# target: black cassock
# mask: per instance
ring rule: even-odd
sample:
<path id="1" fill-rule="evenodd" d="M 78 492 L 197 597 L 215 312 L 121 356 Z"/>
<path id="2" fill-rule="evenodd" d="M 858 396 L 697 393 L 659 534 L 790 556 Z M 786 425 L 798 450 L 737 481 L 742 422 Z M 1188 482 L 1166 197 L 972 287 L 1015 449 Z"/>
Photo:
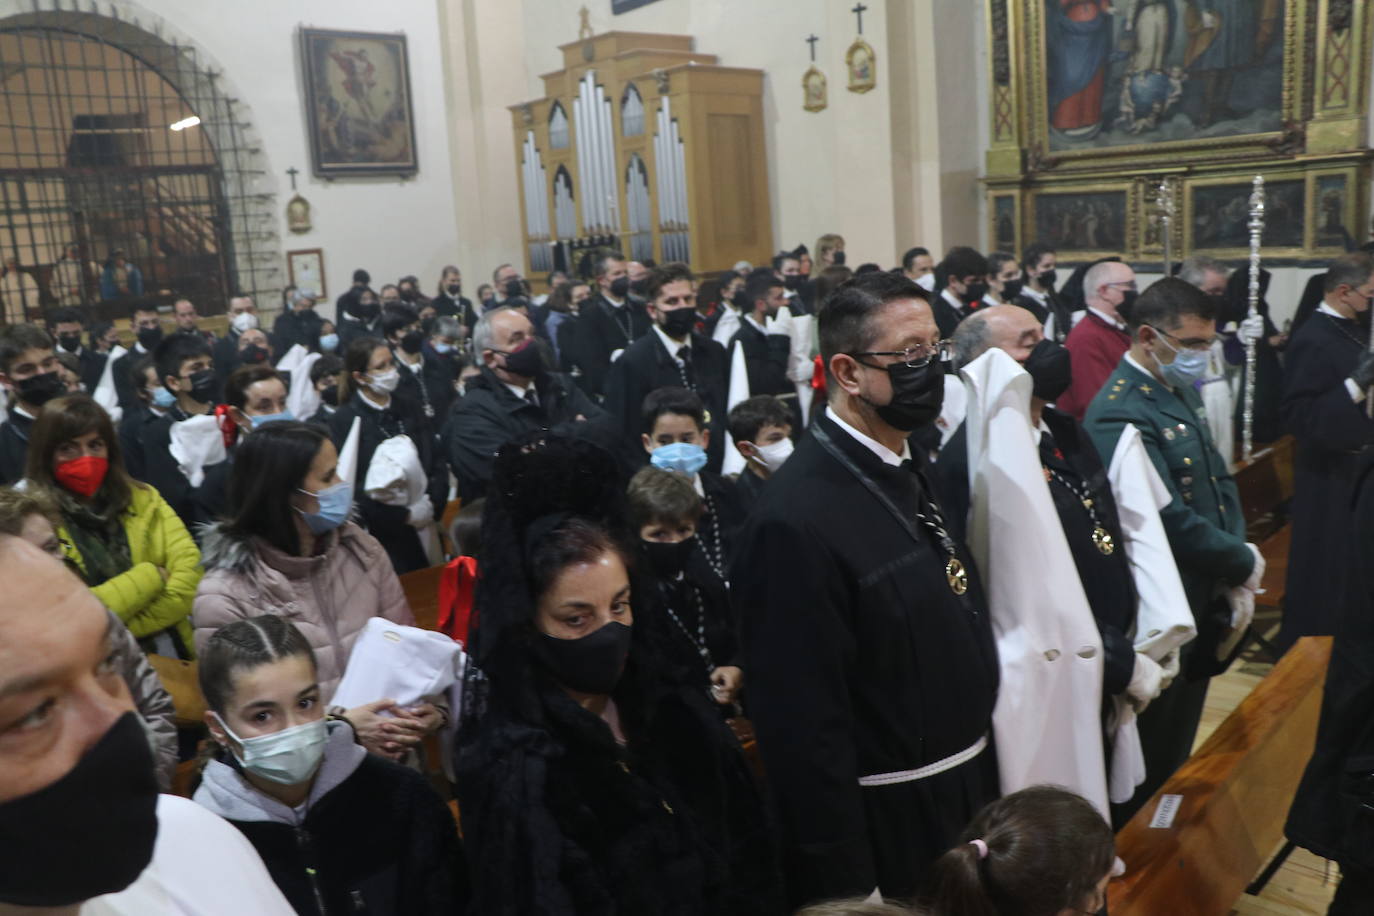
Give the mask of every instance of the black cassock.
<path id="1" fill-rule="evenodd" d="M 1285 428 L 1296 440 L 1291 550 L 1287 575 L 1285 605 L 1279 643 L 1285 649 L 1303 635 L 1333 635 L 1355 555 L 1351 550 L 1353 482 L 1361 451 L 1374 440 L 1374 421 L 1369 420 L 1365 403 L 1355 404 L 1344 382 L 1368 343 L 1357 323 L 1318 310 L 1294 335 L 1288 347 L 1281 407 Z"/>
<path id="2" fill-rule="evenodd" d="M 915 517 L 931 488 L 919 473 L 886 464 L 827 416 L 821 417 L 764 491 L 745 530 L 732 578 L 732 597 L 742 628 L 749 709 L 778 810 L 790 904 L 867 894 L 879 886 L 886 897 L 903 897 L 915 891 L 931 862 L 951 846 L 975 812 L 999 793 L 996 763 L 992 746 L 969 761 L 930 778 L 861 788 L 860 777 L 918 769 L 954 756 L 989 735 L 999 676 L 986 602 L 969 554 L 957 545 L 958 558 L 968 571 L 966 595 L 953 594 L 946 572 L 949 556 L 935 535 Z"/>

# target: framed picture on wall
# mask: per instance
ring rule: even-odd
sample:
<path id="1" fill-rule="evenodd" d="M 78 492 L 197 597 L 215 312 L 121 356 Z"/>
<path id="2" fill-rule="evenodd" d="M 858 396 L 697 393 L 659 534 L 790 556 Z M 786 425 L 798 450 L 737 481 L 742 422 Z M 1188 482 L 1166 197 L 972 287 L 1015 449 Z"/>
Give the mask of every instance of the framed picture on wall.
<path id="1" fill-rule="evenodd" d="M 300 28 L 300 42 L 304 89 L 313 171 L 318 176 L 327 178 L 354 175 L 414 175 L 418 169 L 406 39 L 403 34 L 347 32 Z"/>
<path id="2" fill-rule="evenodd" d="M 1128 190 L 1118 185 L 1085 186 L 1066 192 L 1038 192 L 1033 195 L 1031 206 L 1035 239 L 1055 248 L 1063 261 L 1086 261 L 1108 256 L 1129 250 L 1128 215 L 1131 209 Z"/>
<path id="3" fill-rule="evenodd" d="M 317 298 L 324 299 L 327 295 L 323 263 L 322 248 L 287 251 L 287 257 L 289 284 L 300 289 L 310 289 L 315 291 Z"/>

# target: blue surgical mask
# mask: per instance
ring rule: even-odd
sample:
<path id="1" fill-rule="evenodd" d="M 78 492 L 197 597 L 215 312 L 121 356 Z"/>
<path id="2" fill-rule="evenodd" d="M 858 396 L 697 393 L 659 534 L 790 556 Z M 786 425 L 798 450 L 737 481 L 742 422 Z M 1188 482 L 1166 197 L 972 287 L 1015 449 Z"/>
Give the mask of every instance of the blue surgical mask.
<path id="1" fill-rule="evenodd" d="M 335 333 L 320 336 L 320 345 L 321 351 L 327 353 L 335 351 L 339 344 L 339 336 Z"/>
<path id="2" fill-rule="evenodd" d="M 699 445 L 679 442 L 659 447 L 651 453 L 651 464 L 660 469 L 677 472 L 692 479 L 707 463 L 707 453 Z"/>
<path id="3" fill-rule="evenodd" d="M 1154 329 L 1160 335 L 1158 341 L 1176 355 L 1172 363 L 1164 364 L 1155 357 L 1156 363 L 1165 382 L 1173 387 L 1190 387 L 1202 377 L 1206 370 L 1210 359 L 1210 350 L 1178 349 L 1166 342 L 1163 332 Z"/>
<path id="4" fill-rule="evenodd" d="M 176 402 L 176 398 L 174 394 L 163 386 L 158 386 L 152 393 L 152 400 L 154 405 L 161 409 L 166 410 L 173 406 Z"/>
<path id="5" fill-rule="evenodd" d="M 256 416 L 251 417 L 252 425 L 255 429 L 267 423 L 277 421 L 291 421 L 295 419 L 294 415 L 289 409 L 280 413 Z"/>
<path id="6" fill-rule="evenodd" d="M 216 718 L 228 736 L 241 745 L 241 752 L 234 754 L 244 769 L 274 783 L 291 786 L 306 782 L 314 775 L 320 766 L 328 736 L 324 718 L 269 734 L 250 738 L 241 738 L 232 732 L 221 716 L 215 712 Z"/>
<path id="7" fill-rule="evenodd" d="M 442 355 L 448 355 L 454 352 L 455 348 L 452 344 L 441 342 L 432 343 L 432 348 L 438 353 Z"/>
<path id="8" fill-rule="evenodd" d="M 303 489 L 299 491 L 317 498 L 319 505 L 318 513 L 309 513 L 297 508 L 313 534 L 321 535 L 337 528 L 347 521 L 352 512 L 353 488 L 351 484 L 344 480 L 315 493 Z"/>

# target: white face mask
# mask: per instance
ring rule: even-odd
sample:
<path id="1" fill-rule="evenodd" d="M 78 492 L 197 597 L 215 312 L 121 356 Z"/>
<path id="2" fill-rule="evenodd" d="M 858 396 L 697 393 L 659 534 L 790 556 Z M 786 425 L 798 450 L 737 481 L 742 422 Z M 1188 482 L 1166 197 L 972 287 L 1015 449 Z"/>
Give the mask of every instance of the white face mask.
<path id="1" fill-rule="evenodd" d="M 757 454 L 753 460 L 757 461 L 765 467 L 771 475 L 776 473 L 793 453 L 794 445 L 791 439 L 785 438 L 779 441 L 766 446 L 755 446 Z"/>
<path id="2" fill-rule="evenodd" d="M 232 317 L 231 321 L 231 325 L 234 330 L 241 334 L 246 331 L 251 329 L 255 329 L 259 327 L 257 316 L 251 312 L 239 312 Z"/>
<path id="3" fill-rule="evenodd" d="M 914 281 L 917 285 L 929 292 L 933 292 L 935 284 L 935 277 L 933 272 L 922 275 Z"/>
<path id="4" fill-rule="evenodd" d="M 321 719 L 270 734 L 249 738 L 241 738 L 232 732 L 222 718 L 216 713 L 216 718 L 227 735 L 240 744 L 242 750 L 234 755 L 246 770 L 272 782 L 284 785 L 298 785 L 310 779 L 319 767 L 328 737 L 325 720 Z"/>
<path id="5" fill-rule="evenodd" d="M 372 373 L 370 377 L 369 386 L 375 393 L 392 393 L 397 387 L 400 380 L 399 371 L 394 367 L 382 373 Z"/>

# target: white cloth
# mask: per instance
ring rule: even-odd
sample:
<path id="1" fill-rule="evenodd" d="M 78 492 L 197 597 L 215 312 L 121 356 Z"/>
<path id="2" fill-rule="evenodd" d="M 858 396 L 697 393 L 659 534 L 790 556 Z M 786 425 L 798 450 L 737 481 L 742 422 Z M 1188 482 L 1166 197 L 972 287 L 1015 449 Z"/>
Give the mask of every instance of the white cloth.
<path id="1" fill-rule="evenodd" d="M 361 417 L 355 416 L 343 445 L 339 450 L 339 455 L 337 463 L 337 473 L 341 480 L 352 482 L 356 482 L 356 476 L 360 436 Z"/>
<path id="2" fill-rule="evenodd" d="M 433 505 L 427 493 L 428 479 L 415 444 L 407 435 L 390 437 L 380 444 L 374 452 L 364 483 L 364 490 L 368 496 L 385 505 L 407 507 L 409 511 L 408 523 L 416 528 L 422 545 L 431 560 L 438 562 L 438 545 L 433 516 Z"/>
<path id="3" fill-rule="evenodd" d="M 461 681 L 466 659 L 460 644 L 444 634 L 394 623 L 381 617 L 374 617 L 369 620 L 354 645 L 343 676 L 330 703 L 352 708 L 384 698 L 390 698 L 402 707 L 418 705 L 430 697 L 445 693 Z M 451 707 L 451 718 L 457 718 L 457 707 Z"/>
<path id="4" fill-rule="evenodd" d="M 317 412 L 322 404 L 322 400 L 311 379 L 311 370 L 322 354 L 309 352 L 299 363 L 290 375 L 290 390 L 288 394 L 287 406 L 293 417 L 303 421 L 307 420 Z"/>
<path id="5" fill-rule="evenodd" d="M 1107 817 L 1107 783 L 1100 719 L 1104 648 L 1046 481 L 1030 416 L 1032 379 L 1004 350 L 993 348 L 961 370 L 969 396 L 966 423 L 970 485 L 969 548 L 983 573 L 1002 677 L 992 718 L 1003 794 L 1044 783 L 1064 786 L 1081 795 Z"/>
<path id="6" fill-rule="evenodd" d="M 1203 404 L 1207 424 L 1217 451 L 1226 461 L 1229 468 L 1234 468 L 1233 457 L 1235 453 L 1234 432 L 1234 418 L 1235 402 L 1227 375 L 1223 341 L 1219 338 L 1213 341 L 1206 370 L 1199 387 L 1199 394 Z"/>
<path id="7" fill-rule="evenodd" d="M 727 401 L 727 412 L 739 403 L 750 398 L 749 383 L 746 362 L 743 350 L 739 343 L 735 342 L 730 351 L 731 360 Z M 727 475 L 743 473 L 746 468 L 745 459 L 734 446 L 734 442 L 727 429 L 722 473 Z"/>
<path id="8" fill-rule="evenodd" d="M 162 794 L 157 801 L 158 833 L 151 862 L 131 886 L 117 893 L 100 896 L 84 903 L 77 912 L 82 916 L 244 916 L 294 916 L 294 912 L 271 878 L 257 852 L 240 831 L 221 818 L 186 798 Z"/>
<path id="9" fill-rule="evenodd" d="M 957 376 L 945 376 L 944 395 L 941 411 L 935 423 L 941 434 L 940 446 L 942 449 L 964 421 L 967 411 L 968 394 L 961 378 Z"/>
<path id="10" fill-rule="evenodd" d="M 117 391 L 114 384 L 113 369 L 116 361 L 125 355 L 128 351 L 120 345 L 115 345 L 109 353 L 96 389 L 92 394 L 94 400 L 103 407 L 110 416 L 113 423 L 117 424 L 122 416 L 122 409 L 119 405 Z M 140 382 L 134 387 L 143 387 Z"/>
<path id="11" fill-rule="evenodd" d="M 740 313 L 736 309 L 722 305 L 724 310 L 711 337 L 724 347 L 729 347 L 732 339 L 740 327 Z"/>
<path id="12" fill-rule="evenodd" d="M 1138 428 L 1127 423 L 1123 428 L 1107 472 L 1117 505 L 1124 542 L 1138 596 L 1135 641 L 1136 652 L 1157 662 L 1168 671 L 1170 658 L 1176 674 L 1178 648 L 1196 637 L 1196 627 L 1168 539 L 1158 512 L 1171 501 L 1170 493 L 1149 459 Z M 1146 777 L 1144 757 L 1136 725 L 1137 710 L 1127 697 L 1114 697 L 1113 748 L 1109 773 L 1111 801 L 1124 804 Z"/>
<path id="13" fill-rule="evenodd" d="M 170 429 L 170 453 L 181 471 L 193 487 L 199 487 L 204 479 L 204 468 L 225 461 L 227 456 L 222 433 L 216 416 L 212 413 L 191 417 L 183 421 L 172 423 Z"/>

